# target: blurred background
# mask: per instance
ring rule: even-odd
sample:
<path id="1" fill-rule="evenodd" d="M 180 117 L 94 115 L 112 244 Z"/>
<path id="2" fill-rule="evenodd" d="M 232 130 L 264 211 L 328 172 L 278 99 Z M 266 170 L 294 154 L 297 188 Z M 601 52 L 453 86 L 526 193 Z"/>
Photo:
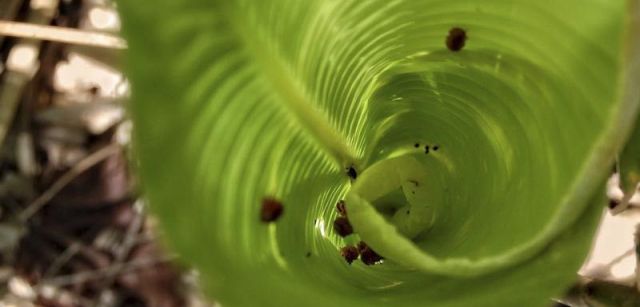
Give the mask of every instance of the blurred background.
<path id="1" fill-rule="evenodd" d="M 135 175 L 135 159 L 131 158 L 130 137 L 132 125 L 126 114 L 130 86 L 122 72 L 121 56 L 127 45 L 118 35 L 121 25 L 114 2 L 107 0 L 0 0 L 0 306 L 214 306 L 204 301 L 198 290 L 198 273 L 176 264 L 176 255 L 164 250 L 158 239 L 158 230 L 138 190 Z M 580 306 L 585 304 L 580 286 L 594 279 L 635 290 L 637 285 L 635 235 L 640 216 L 640 196 L 633 197 L 630 208 L 610 210 L 622 197 L 615 173 L 610 179 L 607 193 L 612 201 L 602 206 L 605 214 L 590 255 L 577 277 L 576 288 L 550 304 Z"/>
<path id="2" fill-rule="evenodd" d="M 138 192 L 132 170 L 136 167 L 129 164 L 131 123 L 126 116 L 126 103 L 129 96 L 129 84 L 121 72 L 120 56 L 126 45 L 117 35 L 121 22 L 111 1 L 91 0 L 0 0 L 0 168 L 0 306 L 209 306 L 202 301 L 195 285 L 196 274 L 171 263 L 175 256 L 159 247 L 155 223 L 146 213 L 145 205 Z M 70 28 L 74 32 L 59 32 Z"/>

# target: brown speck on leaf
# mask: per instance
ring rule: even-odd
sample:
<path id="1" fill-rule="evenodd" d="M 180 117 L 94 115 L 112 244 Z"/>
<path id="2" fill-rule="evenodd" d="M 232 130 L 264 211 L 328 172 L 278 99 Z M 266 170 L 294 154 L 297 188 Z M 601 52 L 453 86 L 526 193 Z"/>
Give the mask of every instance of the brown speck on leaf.
<path id="1" fill-rule="evenodd" d="M 336 207 L 337 210 L 340 215 L 346 217 L 347 215 L 346 206 L 344 200 L 341 200 L 337 202 Z"/>
<path id="2" fill-rule="evenodd" d="M 359 253 L 358 249 L 354 246 L 350 245 L 351 246 L 346 246 L 341 249 L 341 254 L 342 256 L 348 264 L 350 264 L 359 257 Z"/>
<path id="3" fill-rule="evenodd" d="M 453 27 L 455 28 L 450 29 L 449 33 L 446 39 L 446 45 L 448 49 L 454 52 L 460 51 L 465 45 L 465 43 L 467 38 L 466 31 L 461 28 L 457 27 Z"/>
<path id="4" fill-rule="evenodd" d="M 358 250 L 360 254 L 360 258 L 363 263 L 367 265 L 372 265 L 377 263 L 384 259 L 383 257 L 379 255 L 373 250 L 365 243 L 365 242 L 361 241 L 358 244 Z"/>
<path id="5" fill-rule="evenodd" d="M 345 237 L 353 233 L 353 229 L 352 226 L 349 221 L 346 217 L 338 217 L 334 222 L 334 228 L 337 234 L 341 236 L 341 237 Z"/>
<path id="6" fill-rule="evenodd" d="M 262 200 L 262 205 L 260 218 L 262 222 L 273 222 L 277 220 L 281 215 L 283 211 L 283 206 L 281 202 L 273 198 L 268 197 Z"/>

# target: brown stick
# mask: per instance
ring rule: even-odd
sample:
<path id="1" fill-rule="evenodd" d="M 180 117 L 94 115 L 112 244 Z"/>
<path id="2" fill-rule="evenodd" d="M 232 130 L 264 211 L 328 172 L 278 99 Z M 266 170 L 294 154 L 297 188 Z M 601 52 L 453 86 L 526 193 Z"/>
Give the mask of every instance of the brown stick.
<path id="1" fill-rule="evenodd" d="M 112 143 L 100 149 L 84 158 L 52 184 L 48 189 L 32 202 L 24 211 L 20 213 L 19 218 L 23 222 L 28 220 L 38 212 L 58 193 L 78 176 L 93 166 L 121 150 L 120 146 L 116 143 Z"/>
<path id="2" fill-rule="evenodd" d="M 23 38 L 44 40 L 62 43 L 116 49 L 126 49 L 128 44 L 121 38 L 116 36 L 104 33 L 87 31 L 69 28 L 41 25 L 37 25 L 25 23 L 6 21 L 0 21 L 0 36 L 10 36 Z"/>

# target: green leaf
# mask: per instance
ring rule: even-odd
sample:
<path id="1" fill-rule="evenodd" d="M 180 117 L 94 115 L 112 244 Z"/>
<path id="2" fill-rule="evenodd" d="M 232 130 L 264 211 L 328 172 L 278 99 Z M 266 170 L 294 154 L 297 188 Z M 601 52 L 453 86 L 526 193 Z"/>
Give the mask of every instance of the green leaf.
<path id="1" fill-rule="evenodd" d="M 258 1 L 162 0 L 149 5 L 138 1 L 119 1 L 129 46 L 128 73 L 132 83 L 135 138 L 145 190 L 170 246 L 200 271 L 208 293 L 226 306 L 542 306 L 570 284 L 587 250 L 601 211 L 603 183 L 616 154 L 627 137 L 637 113 L 638 47 L 638 1 L 606 0 L 491 0 L 483 1 L 399 0 L 395 1 L 263 0 Z M 331 226 L 338 214 L 334 204 L 344 198 L 356 233 L 386 259 L 373 267 L 357 261 L 350 266 L 340 257 L 340 248 L 356 239 L 339 237 Z M 276 223 L 262 224 L 259 219 L 261 200 L 269 196 L 283 201 L 284 213 Z M 462 50 L 455 52 L 446 47 L 447 34 L 454 26 L 465 30 L 468 38 Z M 355 181 L 347 176 L 349 167 L 358 172 Z M 403 219 L 400 209 L 411 213 Z"/>

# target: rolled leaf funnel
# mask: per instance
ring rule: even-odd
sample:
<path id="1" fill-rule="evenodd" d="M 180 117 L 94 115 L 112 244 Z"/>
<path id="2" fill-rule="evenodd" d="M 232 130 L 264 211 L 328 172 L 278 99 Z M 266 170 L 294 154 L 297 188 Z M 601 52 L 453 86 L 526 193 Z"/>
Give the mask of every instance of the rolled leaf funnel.
<path id="1" fill-rule="evenodd" d="M 133 86 L 132 110 L 135 126 L 135 142 L 144 189 L 169 245 L 201 273 L 206 291 L 225 306 L 545 306 L 570 283 L 586 254 L 603 206 L 603 183 L 634 122 L 638 107 L 638 1 L 593 0 L 379 1 L 163 0 L 153 2 L 119 1 L 128 43 L 128 73 Z M 384 259 L 375 264 L 345 261 L 343 247 L 356 245 L 360 240 Z M 344 237 L 334 227 L 341 199 L 354 233 Z"/>

